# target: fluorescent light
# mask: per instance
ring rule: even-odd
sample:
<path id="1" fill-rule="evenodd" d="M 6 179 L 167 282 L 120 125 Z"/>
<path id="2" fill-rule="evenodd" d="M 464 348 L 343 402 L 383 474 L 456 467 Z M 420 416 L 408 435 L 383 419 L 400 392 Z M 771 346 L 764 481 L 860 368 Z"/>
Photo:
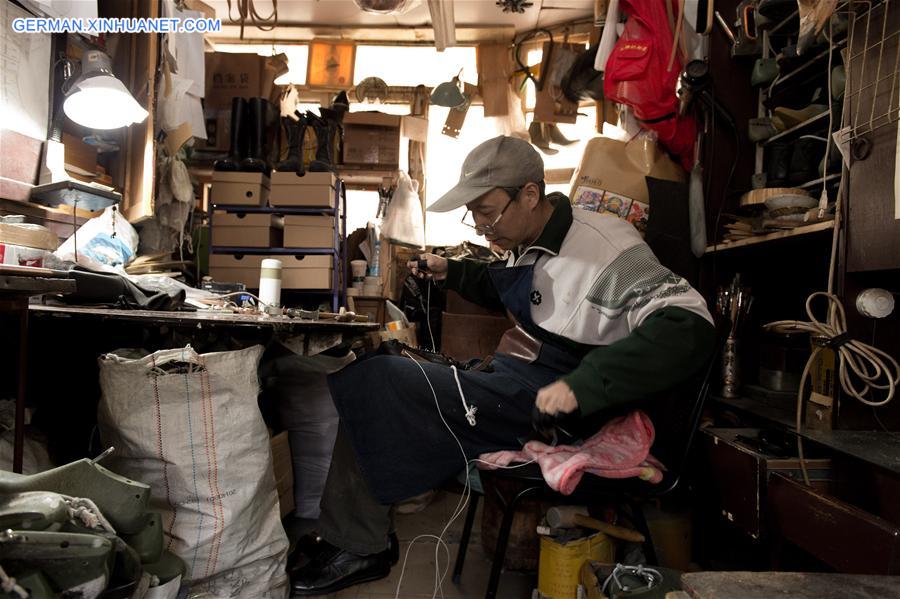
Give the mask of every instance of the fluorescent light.
<path id="1" fill-rule="evenodd" d="M 454 10 L 454 5 L 453 0 L 428 0 L 428 5 L 433 27 L 436 48 L 439 52 L 445 49 L 456 45 Z"/>
<path id="2" fill-rule="evenodd" d="M 134 98 L 124 85 L 112 73 L 108 56 L 103 52 L 92 50 L 84 54 L 82 61 L 82 73 L 69 90 L 63 108 L 66 115 L 73 121 L 83 126 L 94 129 L 114 129 L 141 122 L 147 118 L 148 113 Z"/>

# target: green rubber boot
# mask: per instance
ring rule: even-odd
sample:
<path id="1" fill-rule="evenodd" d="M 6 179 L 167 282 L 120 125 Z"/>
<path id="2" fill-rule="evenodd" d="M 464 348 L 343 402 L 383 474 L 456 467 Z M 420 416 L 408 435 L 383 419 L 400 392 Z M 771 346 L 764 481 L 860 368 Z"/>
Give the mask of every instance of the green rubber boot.
<path id="1" fill-rule="evenodd" d="M 11 494 L 32 491 L 50 491 L 74 497 L 90 498 L 97 506 L 119 534 L 137 534 L 146 523 L 146 516 L 150 495 L 150 486 L 131 480 L 110 471 L 91 460 L 82 459 L 51 470 L 32 475 L 22 475 L 0 470 L 0 494 Z"/>
<path id="2" fill-rule="evenodd" d="M 0 561 L 8 575 L 16 577 L 20 574 L 37 570 L 42 573 L 55 591 L 68 592 L 74 596 L 81 594 L 93 596 L 99 591 L 105 589 L 110 579 L 111 566 L 113 562 L 113 542 L 99 535 L 87 534 L 39 531 L 6 531 L 0 534 Z"/>

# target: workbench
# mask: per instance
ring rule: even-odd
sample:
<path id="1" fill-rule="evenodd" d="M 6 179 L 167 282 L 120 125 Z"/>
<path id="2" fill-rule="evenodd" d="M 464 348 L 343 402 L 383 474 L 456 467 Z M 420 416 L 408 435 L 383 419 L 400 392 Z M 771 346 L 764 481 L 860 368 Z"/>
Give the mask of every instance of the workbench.
<path id="1" fill-rule="evenodd" d="M 139 348 L 150 352 L 189 344 L 201 353 L 233 350 L 257 344 L 268 346 L 278 340 L 292 343 L 291 350 L 302 355 L 313 355 L 334 347 L 348 347 L 367 333 L 380 328 L 380 324 L 365 322 L 343 322 L 208 311 L 157 311 L 33 304 L 28 309 L 31 318 L 30 347 L 21 351 L 30 353 L 28 360 L 28 405 L 36 407 L 35 424 L 46 433 L 61 459 L 69 460 L 87 456 L 93 434 L 97 402 L 100 396 L 98 359 L 101 355 L 125 348 Z"/>

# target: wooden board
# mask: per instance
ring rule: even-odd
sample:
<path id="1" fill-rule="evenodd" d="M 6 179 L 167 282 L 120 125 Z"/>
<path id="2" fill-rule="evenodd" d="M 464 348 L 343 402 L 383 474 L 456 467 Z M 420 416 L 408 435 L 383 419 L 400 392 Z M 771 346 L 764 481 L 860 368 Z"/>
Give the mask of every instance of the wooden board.
<path id="1" fill-rule="evenodd" d="M 693 599 L 769 599 L 776 597 L 783 599 L 900 599 L 900 577 L 851 575 L 822 573 L 762 572 L 702 572 L 683 574 L 682 587 Z"/>

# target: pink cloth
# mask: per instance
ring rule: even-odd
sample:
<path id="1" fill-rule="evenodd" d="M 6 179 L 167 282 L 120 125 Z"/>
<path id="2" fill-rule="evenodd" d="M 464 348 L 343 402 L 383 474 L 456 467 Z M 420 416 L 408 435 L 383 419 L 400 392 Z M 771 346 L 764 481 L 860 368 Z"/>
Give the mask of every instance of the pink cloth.
<path id="1" fill-rule="evenodd" d="M 585 472 L 601 477 L 612 478 L 638 477 L 651 483 L 658 483 L 662 480 L 665 467 L 649 453 L 655 437 L 655 432 L 652 422 L 646 414 L 639 410 L 608 422 L 596 433 L 579 446 L 564 445 L 552 447 L 538 441 L 530 441 L 519 451 L 509 450 L 482 454 L 477 466 L 484 469 L 497 469 L 515 462 L 536 461 L 539 465 L 546 482 L 552 489 L 565 495 L 572 494 Z"/>

